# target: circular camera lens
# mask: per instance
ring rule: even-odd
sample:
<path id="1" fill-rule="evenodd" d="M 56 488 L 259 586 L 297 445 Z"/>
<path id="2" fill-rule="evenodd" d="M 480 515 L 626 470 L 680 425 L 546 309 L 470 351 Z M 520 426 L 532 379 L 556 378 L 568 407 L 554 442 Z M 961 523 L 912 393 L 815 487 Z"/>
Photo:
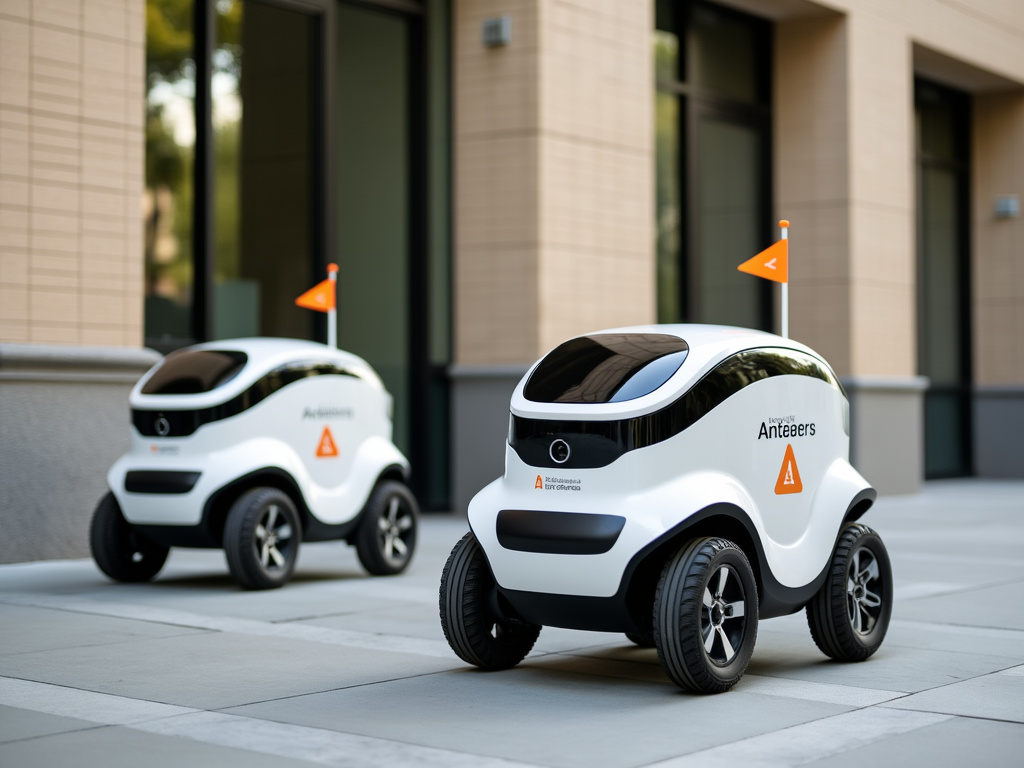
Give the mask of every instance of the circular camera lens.
<path id="1" fill-rule="evenodd" d="M 567 461 L 570 455 L 570 448 L 566 441 L 562 439 L 557 439 L 552 442 L 549 450 L 549 454 L 554 462 L 561 464 Z"/>

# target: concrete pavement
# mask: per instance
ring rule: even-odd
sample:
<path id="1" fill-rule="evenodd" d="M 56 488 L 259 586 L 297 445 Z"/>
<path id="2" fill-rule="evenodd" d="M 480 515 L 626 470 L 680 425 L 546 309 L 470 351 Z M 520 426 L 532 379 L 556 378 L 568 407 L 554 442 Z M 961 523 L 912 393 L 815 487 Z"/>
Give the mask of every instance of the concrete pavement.
<path id="1" fill-rule="evenodd" d="M 448 648 L 438 623 L 437 594 L 441 567 L 466 524 L 454 516 L 424 516 L 418 555 L 407 575 L 393 578 L 365 577 L 352 550 L 341 543 L 304 546 L 294 580 L 280 591 L 241 592 L 231 580 L 220 551 L 175 550 L 157 581 L 143 585 L 112 584 L 88 559 L 0 566 L 0 765 L 5 766 L 365 766 L 702 766 L 1022 765 L 1024 750 L 1024 482 L 971 480 L 928 483 L 920 495 L 883 498 L 863 520 L 881 533 L 893 559 L 896 595 L 892 625 L 880 652 L 863 664 L 834 664 L 814 647 L 803 614 L 761 622 L 754 656 L 743 681 L 728 694 L 703 698 L 684 694 L 665 678 L 654 651 L 633 647 L 623 636 L 545 628 L 533 653 L 514 670 L 488 674 L 464 665 Z"/>

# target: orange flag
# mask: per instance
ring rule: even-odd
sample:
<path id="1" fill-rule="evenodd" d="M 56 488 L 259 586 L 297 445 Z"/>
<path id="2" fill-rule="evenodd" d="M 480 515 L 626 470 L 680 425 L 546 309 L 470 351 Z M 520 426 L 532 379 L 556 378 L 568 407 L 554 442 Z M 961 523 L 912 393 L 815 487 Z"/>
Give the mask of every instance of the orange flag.
<path id="1" fill-rule="evenodd" d="M 749 260 L 738 266 L 738 270 L 766 279 L 781 283 L 788 283 L 788 239 L 781 239 Z"/>
<path id="2" fill-rule="evenodd" d="M 295 299 L 295 303 L 297 306 L 318 311 L 325 312 L 335 309 L 336 305 L 335 300 L 335 283 L 331 279 L 327 279 L 318 284 Z"/>

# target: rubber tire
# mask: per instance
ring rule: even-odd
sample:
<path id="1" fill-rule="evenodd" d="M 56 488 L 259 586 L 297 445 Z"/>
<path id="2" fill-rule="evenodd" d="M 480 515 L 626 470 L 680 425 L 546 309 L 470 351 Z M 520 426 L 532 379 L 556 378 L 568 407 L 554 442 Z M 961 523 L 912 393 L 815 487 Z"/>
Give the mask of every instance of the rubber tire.
<path id="1" fill-rule="evenodd" d="M 643 648 L 655 648 L 656 644 L 653 633 L 643 632 L 630 632 L 624 634 L 628 639 L 637 646 Z"/>
<path id="2" fill-rule="evenodd" d="M 523 660 L 533 647 L 541 630 L 540 626 L 504 621 L 495 617 L 490 605 L 496 596 L 496 585 L 485 556 L 474 535 L 468 532 L 454 547 L 443 569 L 439 593 L 440 620 L 444 635 L 454 652 L 463 660 L 484 670 L 501 670 L 513 667 Z"/>
<path id="3" fill-rule="evenodd" d="M 103 573 L 114 580 L 131 583 L 150 581 L 161 569 L 168 558 L 169 548 L 156 543 L 136 532 L 125 519 L 114 495 L 109 492 L 99 502 L 92 517 L 89 534 L 90 548 L 94 560 Z"/>
<path id="4" fill-rule="evenodd" d="M 854 523 L 845 527 L 839 536 L 825 583 L 805 609 L 813 641 L 823 653 L 837 661 L 854 662 L 866 660 L 879 648 L 885 636 L 891 616 L 893 597 L 893 584 L 890 559 L 883 542 L 876 532 L 865 525 Z M 857 552 L 865 549 L 872 554 L 878 566 L 878 580 L 880 584 L 880 603 L 874 623 L 866 633 L 854 629 L 848 593 L 848 571 Z"/>
<path id="5" fill-rule="evenodd" d="M 223 546 L 231 575 L 239 585 L 246 589 L 255 590 L 278 588 L 289 580 L 294 570 L 301 541 L 301 527 L 299 517 L 294 504 L 289 496 L 278 488 L 258 487 L 241 494 L 230 508 L 223 533 Z M 261 558 L 258 526 L 273 506 L 277 507 L 284 520 L 284 525 L 290 526 L 290 534 L 285 545 L 276 549 L 283 558 L 283 563 L 279 565 L 272 564 L 264 565 Z"/>
<path id="6" fill-rule="evenodd" d="M 386 480 L 378 483 L 372 492 L 359 526 L 355 541 L 358 557 L 365 570 L 373 575 L 395 575 L 405 570 L 411 561 L 416 547 L 419 512 L 418 504 L 413 494 L 403 482 Z M 398 520 L 409 520 L 409 527 L 401 533 L 392 525 L 387 532 L 381 530 L 381 522 L 387 523 L 391 510 L 391 504 L 397 502 Z M 388 537 L 398 538 L 404 545 L 407 551 L 399 557 L 388 555 L 386 550 Z"/>
<path id="7" fill-rule="evenodd" d="M 758 613 L 758 600 L 755 580 L 748 560 L 743 551 L 730 541 L 719 538 L 702 538 L 689 541 L 665 565 L 657 587 L 654 604 L 653 631 L 659 658 L 668 676 L 684 690 L 705 694 L 722 693 L 732 688 L 742 677 L 750 660 L 756 640 Z M 734 654 L 722 664 L 714 660 L 705 649 L 702 639 L 702 621 L 708 614 L 704 606 L 704 594 L 713 578 L 726 565 L 738 577 L 744 603 L 743 621 L 739 628 L 739 640 L 732 643 Z M 735 590 L 733 584 L 727 583 L 729 590 Z M 720 643 L 713 641 L 712 651 Z"/>

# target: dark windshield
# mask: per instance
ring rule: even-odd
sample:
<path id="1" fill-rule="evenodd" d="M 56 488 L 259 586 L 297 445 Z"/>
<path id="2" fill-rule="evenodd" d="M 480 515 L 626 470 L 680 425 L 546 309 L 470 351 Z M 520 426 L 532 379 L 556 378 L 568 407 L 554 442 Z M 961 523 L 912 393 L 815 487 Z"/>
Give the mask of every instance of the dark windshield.
<path id="1" fill-rule="evenodd" d="M 686 342 L 673 335 L 631 333 L 627 334 L 598 334 L 576 338 L 562 344 L 549 353 L 536 368 L 524 388 L 524 396 L 533 402 L 564 403 L 604 403 L 631 400 L 653 392 L 673 375 L 685 359 L 688 349 Z"/>
<path id="2" fill-rule="evenodd" d="M 189 394 L 208 392 L 226 383 L 236 376 L 246 363 L 247 357 L 244 353 L 232 351 L 204 351 L 186 350 L 169 354 L 160 367 L 142 388 L 141 392 L 148 395 Z"/>

